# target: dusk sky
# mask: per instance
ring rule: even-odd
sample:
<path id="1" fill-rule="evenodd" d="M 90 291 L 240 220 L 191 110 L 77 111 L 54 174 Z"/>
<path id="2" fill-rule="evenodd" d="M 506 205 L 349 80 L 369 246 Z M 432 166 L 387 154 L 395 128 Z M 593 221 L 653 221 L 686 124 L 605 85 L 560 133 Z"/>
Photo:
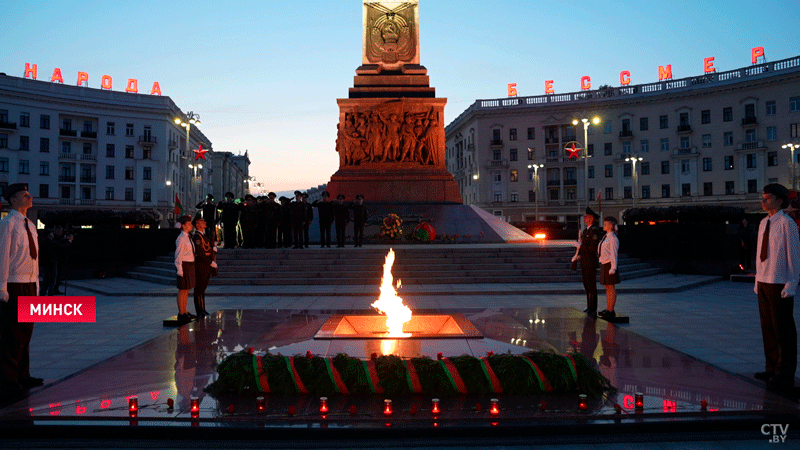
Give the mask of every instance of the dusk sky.
<path id="1" fill-rule="evenodd" d="M 99 88 L 102 75 L 113 76 L 115 91 L 124 91 L 127 78 L 138 78 L 140 92 L 149 93 L 153 82 L 183 110 L 200 114 L 202 132 L 211 140 L 215 151 L 250 152 L 250 173 L 270 191 L 304 189 L 326 183 L 339 166 L 335 143 L 338 115 L 337 98 L 346 98 L 361 60 L 362 1 L 356 0 L 155 2 L 151 1 L 69 1 L 57 2 L 4 0 L 0 28 L 0 72 L 22 77 L 26 63 L 38 64 L 38 79 L 48 81 L 54 68 L 61 68 L 66 83 L 75 84 L 78 71 L 88 72 L 90 88 Z M 508 83 L 517 83 L 519 96 L 543 95 L 545 80 L 554 80 L 555 93 L 580 91 L 580 77 L 590 75 L 593 87 L 607 84 L 618 87 L 620 71 L 629 70 L 633 85 L 658 81 L 658 66 L 671 64 L 674 79 L 703 74 L 703 58 L 713 57 L 717 72 L 749 66 L 752 47 L 763 46 L 769 62 L 800 55 L 800 0 L 659 1 L 485 0 L 420 0 L 421 60 L 439 97 L 447 98 L 446 124 L 454 119 L 477 99 L 506 97 Z"/>

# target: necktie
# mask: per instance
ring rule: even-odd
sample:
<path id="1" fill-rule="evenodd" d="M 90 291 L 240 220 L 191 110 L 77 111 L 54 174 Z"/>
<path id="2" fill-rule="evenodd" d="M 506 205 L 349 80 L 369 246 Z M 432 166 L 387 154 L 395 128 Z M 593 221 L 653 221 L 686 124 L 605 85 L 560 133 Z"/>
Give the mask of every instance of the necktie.
<path id="1" fill-rule="evenodd" d="M 29 220 L 25 217 L 25 226 L 27 234 L 29 245 L 30 251 L 30 255 L 33 260 L 36 260 L 38 255 L 35 243 L 28 224 Z"/>
<path id="2" fill-rule="evenodd" d="M 762 237 L 762 243 L 760 253 L 760 259 L 762 262 L 766 260 L 768 255 L 768 246 L 769 238 L 770 224 L 770 220 L 768 219 L 767 223 L 764 230 L 764 233 Z"/>

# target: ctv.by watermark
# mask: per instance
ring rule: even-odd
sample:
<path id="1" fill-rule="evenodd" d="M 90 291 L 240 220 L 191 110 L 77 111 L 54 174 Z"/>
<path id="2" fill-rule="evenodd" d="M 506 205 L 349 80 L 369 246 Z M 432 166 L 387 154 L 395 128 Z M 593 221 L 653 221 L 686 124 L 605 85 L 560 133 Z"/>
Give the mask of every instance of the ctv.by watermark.
<path id="1" fill-rule="evenodd" d="M 761 427 L 761 433 L 766 436 L 770 436 L 768 442 L 773 443 L 784 443 L 786 439 L 789 427 L 789 424 L 763 424 Z"/>

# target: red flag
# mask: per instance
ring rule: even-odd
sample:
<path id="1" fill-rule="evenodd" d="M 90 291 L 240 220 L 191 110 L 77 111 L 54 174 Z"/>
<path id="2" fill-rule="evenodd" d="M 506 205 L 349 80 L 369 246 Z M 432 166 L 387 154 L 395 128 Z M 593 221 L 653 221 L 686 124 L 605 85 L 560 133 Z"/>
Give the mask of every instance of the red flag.
<path id="1" fill-rule="evenodd" d="M 181 203 L 177 194 L 176 192 L 175 197 L 175 206 L 174 211 L 177 216 L 183 215 L 183 207 Z"/>

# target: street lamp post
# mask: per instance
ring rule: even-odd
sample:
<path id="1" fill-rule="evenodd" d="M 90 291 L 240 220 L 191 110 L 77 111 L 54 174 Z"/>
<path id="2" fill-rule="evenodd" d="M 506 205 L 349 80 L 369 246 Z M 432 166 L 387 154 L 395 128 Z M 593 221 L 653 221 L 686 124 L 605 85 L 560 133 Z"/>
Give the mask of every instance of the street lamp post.
<path id="1" fill-rule="evenodd" d="M 538 210 L 539 196 L 538 191 L 539 193 L 539 186 L 538 169 L 544 167 L 544 164 L 532 164 L 527 167 L 534 170 L 534 180 L 535 186 L 534 184 L 535 199 L 534 204 L 535 202 L 535 220 L 538 221 Z"/>
<path id="2" fill-rule="evenodd" d="M 190 111 L 186 114 L 185 121 L 177 116 L 174 120 L 174 122 L 182 127 L 186 129 L 186 135 L 185 154 L 180 158 L 188 160 L 190 151 L 190 132 L 192 124 L 200 124 L 199 114 Z M 192 179 L 193 187 L 197 174 L 197 169 L 194 167 L 194 178 Z M 191 203 L 196 199 L 195 197 L 196 193 L 192 192 L 193 196 Z M 191 164 L 188 167 L 193 168 Z M 199 165 L 201 169 L 203 165 Z"/>
<path id="3" fill-rule="evenodd" d="M 199 183 L 198 171 L 203 169 L 203 164 L 189 164 L 188 167 L 193 170 L 193 175 L 191 183 L 191 190 L 192 198 L 195 199 L 198 197 L 197 187 Z M 192 199 L 190 203 L 191 204 L 195 202 Z"/>
<path id="4" fill-rule="evenodd" d="M 643 159 L 642 157 L 633 156 L 625 158 L 625 162 L 632 162 L 633 189 L 632 195 L 633 201 L 633 205 L 636 206 L 636 194 L 638 187 L 638 176 L 636 170 L 636 163 L 642 161 Z"/>
<path id="5" fill-rule="evenodd" d="M 797 189 L 796 163 L 794 155 L 795 149 L 800 148 L 800 144 L 789 143 L 789 144 L 782 145 L 782 148 L 789 148 L 791 155 L 791 167 L 790 165 L 791 173 L 791 181 L 792 189 L 795 190 Z"/>
<path id="6" fill-rule="evenodd" d="M 586 205 L 588 209 L 590 200 L 589 198 L 588 175 L 588 128 L 590 123 L 590 119 L 586 118 L 579 119 L 581 120 L 575 119 L 572 122 L 574 126 L 577 126 L 579 122 L 583 122 L 584 136 L 584 153 L 585 169 L 584 173 L 585 177 L 585 198 L 587 203 Z M 591 123 L 595 125 L 599 124 L 601 121 L 599 117 L 591 118 Z"/>

